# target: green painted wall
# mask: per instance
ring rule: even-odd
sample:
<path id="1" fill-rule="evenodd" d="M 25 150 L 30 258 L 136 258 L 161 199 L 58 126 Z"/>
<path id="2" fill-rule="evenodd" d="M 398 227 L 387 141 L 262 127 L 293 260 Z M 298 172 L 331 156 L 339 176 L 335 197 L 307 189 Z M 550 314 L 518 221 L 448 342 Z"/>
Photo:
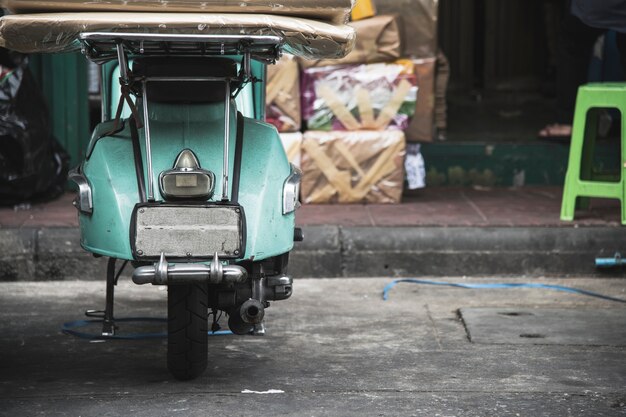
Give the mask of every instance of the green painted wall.
<path id="1" fill-rule="evenodd" d="M 427 187 L 446 186 L 511 186 L 534 185 L 563 185 L 568 162 L 569 144 L 549 143 L 536 141 L 529 143 L 508 143 L 494 142 L 490 143 L 448 142 L 423 144 L 421 150 L 426 163 Z M 620 141 L 604 141 L 597 144 L 593 162 L 594 170 L 598 172 L 620 172 Z"/>
<path id="2" fill-rule="evenodd" d="M 90 137 L 89 132 L 89 112 L 87 74 L 87 60 L 80 54 L 76 52 L 71 54 L 44 54 L 31 56 L 30 67 L 35 77 L 38 81 L 48 102 L 50 116 L 54 135 L 71 157 L 71 167 L 76 166 L 82 159 Z"/>

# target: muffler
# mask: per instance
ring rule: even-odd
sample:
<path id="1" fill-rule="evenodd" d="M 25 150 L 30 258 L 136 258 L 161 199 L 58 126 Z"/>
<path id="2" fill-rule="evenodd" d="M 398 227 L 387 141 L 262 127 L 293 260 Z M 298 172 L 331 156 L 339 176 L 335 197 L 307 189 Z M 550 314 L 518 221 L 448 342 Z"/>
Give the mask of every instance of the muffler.
<path id="1" fill-rule="evenodd" d="M 244 322 L 250 324 L 257 324 L 261 323 L 264 317 L 264 308 L 263 304 L 259 301 L 255 299 L 250 299 L 243 303 L 239 310 L 239 314 Z"/>
<path id="2" fill-rule="evenodd" d="M 241 335 L 245 335 L 251 333 L 254 329 L 255 325 L 262 323 L 264 316 L 264 310 L 265 308 L 259 300 L 253 299 L 249 299 L 243 303 L 240 307 L 233 309 L 229 314 L 228 324 L 230 329 L 234 334 Z"/>

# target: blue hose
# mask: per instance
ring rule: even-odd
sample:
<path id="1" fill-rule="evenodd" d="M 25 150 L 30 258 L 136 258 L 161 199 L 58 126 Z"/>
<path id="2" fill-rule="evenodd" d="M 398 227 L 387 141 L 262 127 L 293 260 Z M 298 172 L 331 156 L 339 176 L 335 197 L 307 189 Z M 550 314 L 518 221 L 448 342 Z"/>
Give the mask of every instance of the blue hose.
<path id="1" fill-rule="evenodd" d="M 439 281 L 424 280 L 420 279 L 407 278 L 405 279 L 398 279 L 393 281 L 385 286 L 382 294 L 383 300 L 387 300 L 389 291 L 399 283 L 408 283 L 447 286 L 469 289 L 493 289 L 516 288 L 536 288 L 553 290 L 579 294 L 616 302 L 626 303 L 626 300 L 601 294 L 586 290 L 565 286 L 535 283 L 487 283 L 483 284 L 469 283 L 458 283 Z"/>
<path id="2" fill-rule="evenodd" d="M 78 320 L 64 323 L 61 330 L 65 334 L 71 335 L 79 338 L 91 340 L 133 340 L 148 339 L 167 338 L 167 332 L 149 333 L 124 334 L 107 336 L 99 334 L 93 334 L 81 332 L 73 329 L 84 327 L 94 323 L 102 323 L 103 319 L 94 319 L 90 320 Z M 127 318 L 116 318 L 114 322 L 160 322 L 164 323 L 168 320 L 164 318 L 146 317 L 131 317 Z M 213 332 L 209 331 L 208 336 L 217 335 L 229 335 L 233 333 L 229 330 L 224 330 Z"/>
<path id="3" fill-rule="evenodd" d="M 595 264 L 597 268 L 611 268 L 626 265 L 626 260 L 622 258 L 620 253 L 618 252 L 611 258 L 595 258 Z"/>

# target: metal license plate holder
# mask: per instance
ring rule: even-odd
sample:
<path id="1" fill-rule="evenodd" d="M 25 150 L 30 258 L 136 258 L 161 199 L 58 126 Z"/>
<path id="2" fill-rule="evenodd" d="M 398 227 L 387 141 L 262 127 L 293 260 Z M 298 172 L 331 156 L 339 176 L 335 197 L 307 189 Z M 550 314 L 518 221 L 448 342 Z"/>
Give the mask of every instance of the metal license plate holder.
<path id="1" fill-rule="evenodd" d="M 234 259 L 241 258 L 245 251 L 245 215 L 242 206 L 229 204 L 186 204 L 147 203 L 136 205 L 132 215 L 131 230 L 131 248 L 135 260 L 158 260 L 162 251 L 167 259 L 206 260 L 212 259 L 216 251 L 220 259 Z"/>

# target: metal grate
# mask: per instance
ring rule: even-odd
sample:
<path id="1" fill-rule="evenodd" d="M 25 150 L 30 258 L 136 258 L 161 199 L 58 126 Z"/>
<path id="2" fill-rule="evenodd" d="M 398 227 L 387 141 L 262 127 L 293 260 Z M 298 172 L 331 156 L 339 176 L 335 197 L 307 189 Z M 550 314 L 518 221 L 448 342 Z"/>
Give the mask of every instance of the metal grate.
<path id="1" fill-rule="evenodd" d="M 122 44 L 126 52 L 131 56 L 209 56 L 250 54 L 251 58 L 269 63 L 273 63 L 280 55 L 280 49 L 284 40 L 279 36 L 240 35 L 193 35 L 99 32 L 80 33 L 79 39 L 82 45 L 82 52 L 90 59 L 95 62 L 104 62 L 117 58 L 117 45 Z"/>

